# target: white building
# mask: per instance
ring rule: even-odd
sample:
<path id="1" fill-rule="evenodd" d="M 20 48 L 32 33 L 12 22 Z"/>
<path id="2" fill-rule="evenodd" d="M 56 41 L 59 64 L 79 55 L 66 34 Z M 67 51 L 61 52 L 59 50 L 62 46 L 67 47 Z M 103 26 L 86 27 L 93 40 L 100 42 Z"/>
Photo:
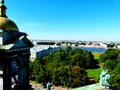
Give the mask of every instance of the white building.
<path id="1" fill-rule="evenodd" d="M 34 58 L 40 58 L 47 55 L 51 52 L 55 52 L 60 48 L 58 46 L 52 45 L 38 45 L 34 46 L 33 48 L 31 48 L 30 52 L 31 50 L 30 62 L 32 62 L 36 59 Z"/>

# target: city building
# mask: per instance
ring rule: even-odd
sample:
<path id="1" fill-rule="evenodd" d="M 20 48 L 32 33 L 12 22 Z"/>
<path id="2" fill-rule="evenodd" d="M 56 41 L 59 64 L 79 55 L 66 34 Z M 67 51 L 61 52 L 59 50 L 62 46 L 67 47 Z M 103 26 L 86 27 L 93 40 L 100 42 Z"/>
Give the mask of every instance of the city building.
<path id="1" fill-rule="evenodd" d="M 35 41 L 32 41 L 35 42 L 34 44 L 34 47 L 30 49 L 30 52 L 31 52 L 31 56 L 30 56 L 30 62 L 33 62 L 36 58 L 40 58 L 43 57 L 49 54 L 49 53 L 56 52 L 60 48 L 54 44 L 51 45 L 51 43 L 47 43 L 47 45 L 45 43 L 42 43 L 41 41 L 40 43 L 37 43 L 37 41 L 36 42 Z M 41 42 L 42 44 L 40 44 Z M 38 41 L 39 42 L 39 41 Z M 37 44 L 36 44 L 37 43 Z"/>

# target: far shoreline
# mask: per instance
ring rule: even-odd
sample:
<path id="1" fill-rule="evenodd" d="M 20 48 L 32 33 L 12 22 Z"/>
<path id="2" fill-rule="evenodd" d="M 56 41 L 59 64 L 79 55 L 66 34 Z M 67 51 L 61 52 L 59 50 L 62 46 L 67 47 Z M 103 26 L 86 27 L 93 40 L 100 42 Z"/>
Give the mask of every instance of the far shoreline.
<path id="1" fill-rule="evenodd" d="M 103 53 L 109 48 L 99 47 L 90 47 L 82 46 L 84 47 L 78 46 L 70 46 L 73 50 L 77 48 L 81 48 L 80 49 L 93 52 Z M 69 46 L 58 46 L 58 47 L 63 49 L 63 50 L 67 47 Z"/>

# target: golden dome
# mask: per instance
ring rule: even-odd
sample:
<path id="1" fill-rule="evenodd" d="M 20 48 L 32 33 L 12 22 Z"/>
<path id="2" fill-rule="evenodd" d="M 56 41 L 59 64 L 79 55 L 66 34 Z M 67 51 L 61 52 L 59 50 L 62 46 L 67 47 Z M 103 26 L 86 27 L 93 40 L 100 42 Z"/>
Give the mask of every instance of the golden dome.
<path id="1" fill-rule="evenodd" d="M 0 29 L 7 30 L 19 31 L 19 30 L 16 24 L 11 20 L 6 17 L 0 17 Z"/>

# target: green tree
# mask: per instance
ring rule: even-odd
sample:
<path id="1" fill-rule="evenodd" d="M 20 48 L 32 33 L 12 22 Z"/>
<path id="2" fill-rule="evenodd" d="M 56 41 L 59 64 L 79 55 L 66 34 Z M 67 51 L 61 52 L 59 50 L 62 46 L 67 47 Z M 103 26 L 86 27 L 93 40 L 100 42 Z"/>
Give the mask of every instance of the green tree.
<path id="1" fill-rule="evenodd" d="M 117 63 L 117 60 L 105 60 L 107 61 L 103 64 L 103 68 L 106 69 L 110 70 L 111 71 L 114 69 Z"/>
<path id="2" fill-rule="evenodd" d="M 119 88 L 117 89 L 119 90 L 120 88 L 120 73 L 113 71 L 112 70 L 109 82 L 111 86 Z"/>
<path id="3" fill-rule="evenodd" d="M 104 52 L 106 53 L 101 54 L 100 57 L 100 62 L 105 62 L 107 60 L 114 60 L 118 58 L 118 56 L 119 50 L 117 49 L 109 49 Z"/>
<path id="4" fill-rule="evenodd" d="M 116 45 L 113 43 L 109 44 L 107 44 L 108 49 L 109 48 L 112 48 Z"/>
<path id="5" fill-rule="evenodd" d="M 88 79 L 87 74 L 85 71 L 85 70 L 78 66 L 73 66 L 72 69 L 72 82 L 71 87 L 76 87 L 86 85 L 88 83 Z"/>
<path id="6" fill-rule="evenodd" d="M 84 63 L 86 63 L 85 66 L 85 68 L 89 68 L 92 67 L 90 68 L 94 67 L 94 57 L 91 52 L 87 51 L 84 51 L 85 55 L 83 56 L 85 56 L 85 60 Z"/>
<path id="7" fill-rule="evenodd" d="M 84 67 L 84 63 L 83 65 L 84 59 L 83 55 L 82 55 L 78 53 L 75 54 L 71 56 L 71 60 L 72 66 L 79 66 Z"/>
<path id="8" fill-rule="evenodd" d="M 88 78 L 87 74 L 84 69 L 92 66 L 91 64 L 93 61 L 93 56 L 91 52 L 84 51 L 78 48 L 74 50 L 73 51 L 71 47 L 67 47 L 66 50 L 59 49 L 59 50 L 54 53 L 50 53 L 50 54 L 41 58 L 37 58 L 34 62 L 30 63 L 30 75 L 33 79 L 39 83 L 43 83 L 45 85 L 48 81 L 52 81 L 55 85 L 74 87 L 76 87 L 86 85 L 88 84 Z"/>
<path id="9" fill-rule="evenodd" d="M 120 63 L 116 63 L 116 65 L 114 65 L 115 69 L 116 72 L 120 72 Z"/>

